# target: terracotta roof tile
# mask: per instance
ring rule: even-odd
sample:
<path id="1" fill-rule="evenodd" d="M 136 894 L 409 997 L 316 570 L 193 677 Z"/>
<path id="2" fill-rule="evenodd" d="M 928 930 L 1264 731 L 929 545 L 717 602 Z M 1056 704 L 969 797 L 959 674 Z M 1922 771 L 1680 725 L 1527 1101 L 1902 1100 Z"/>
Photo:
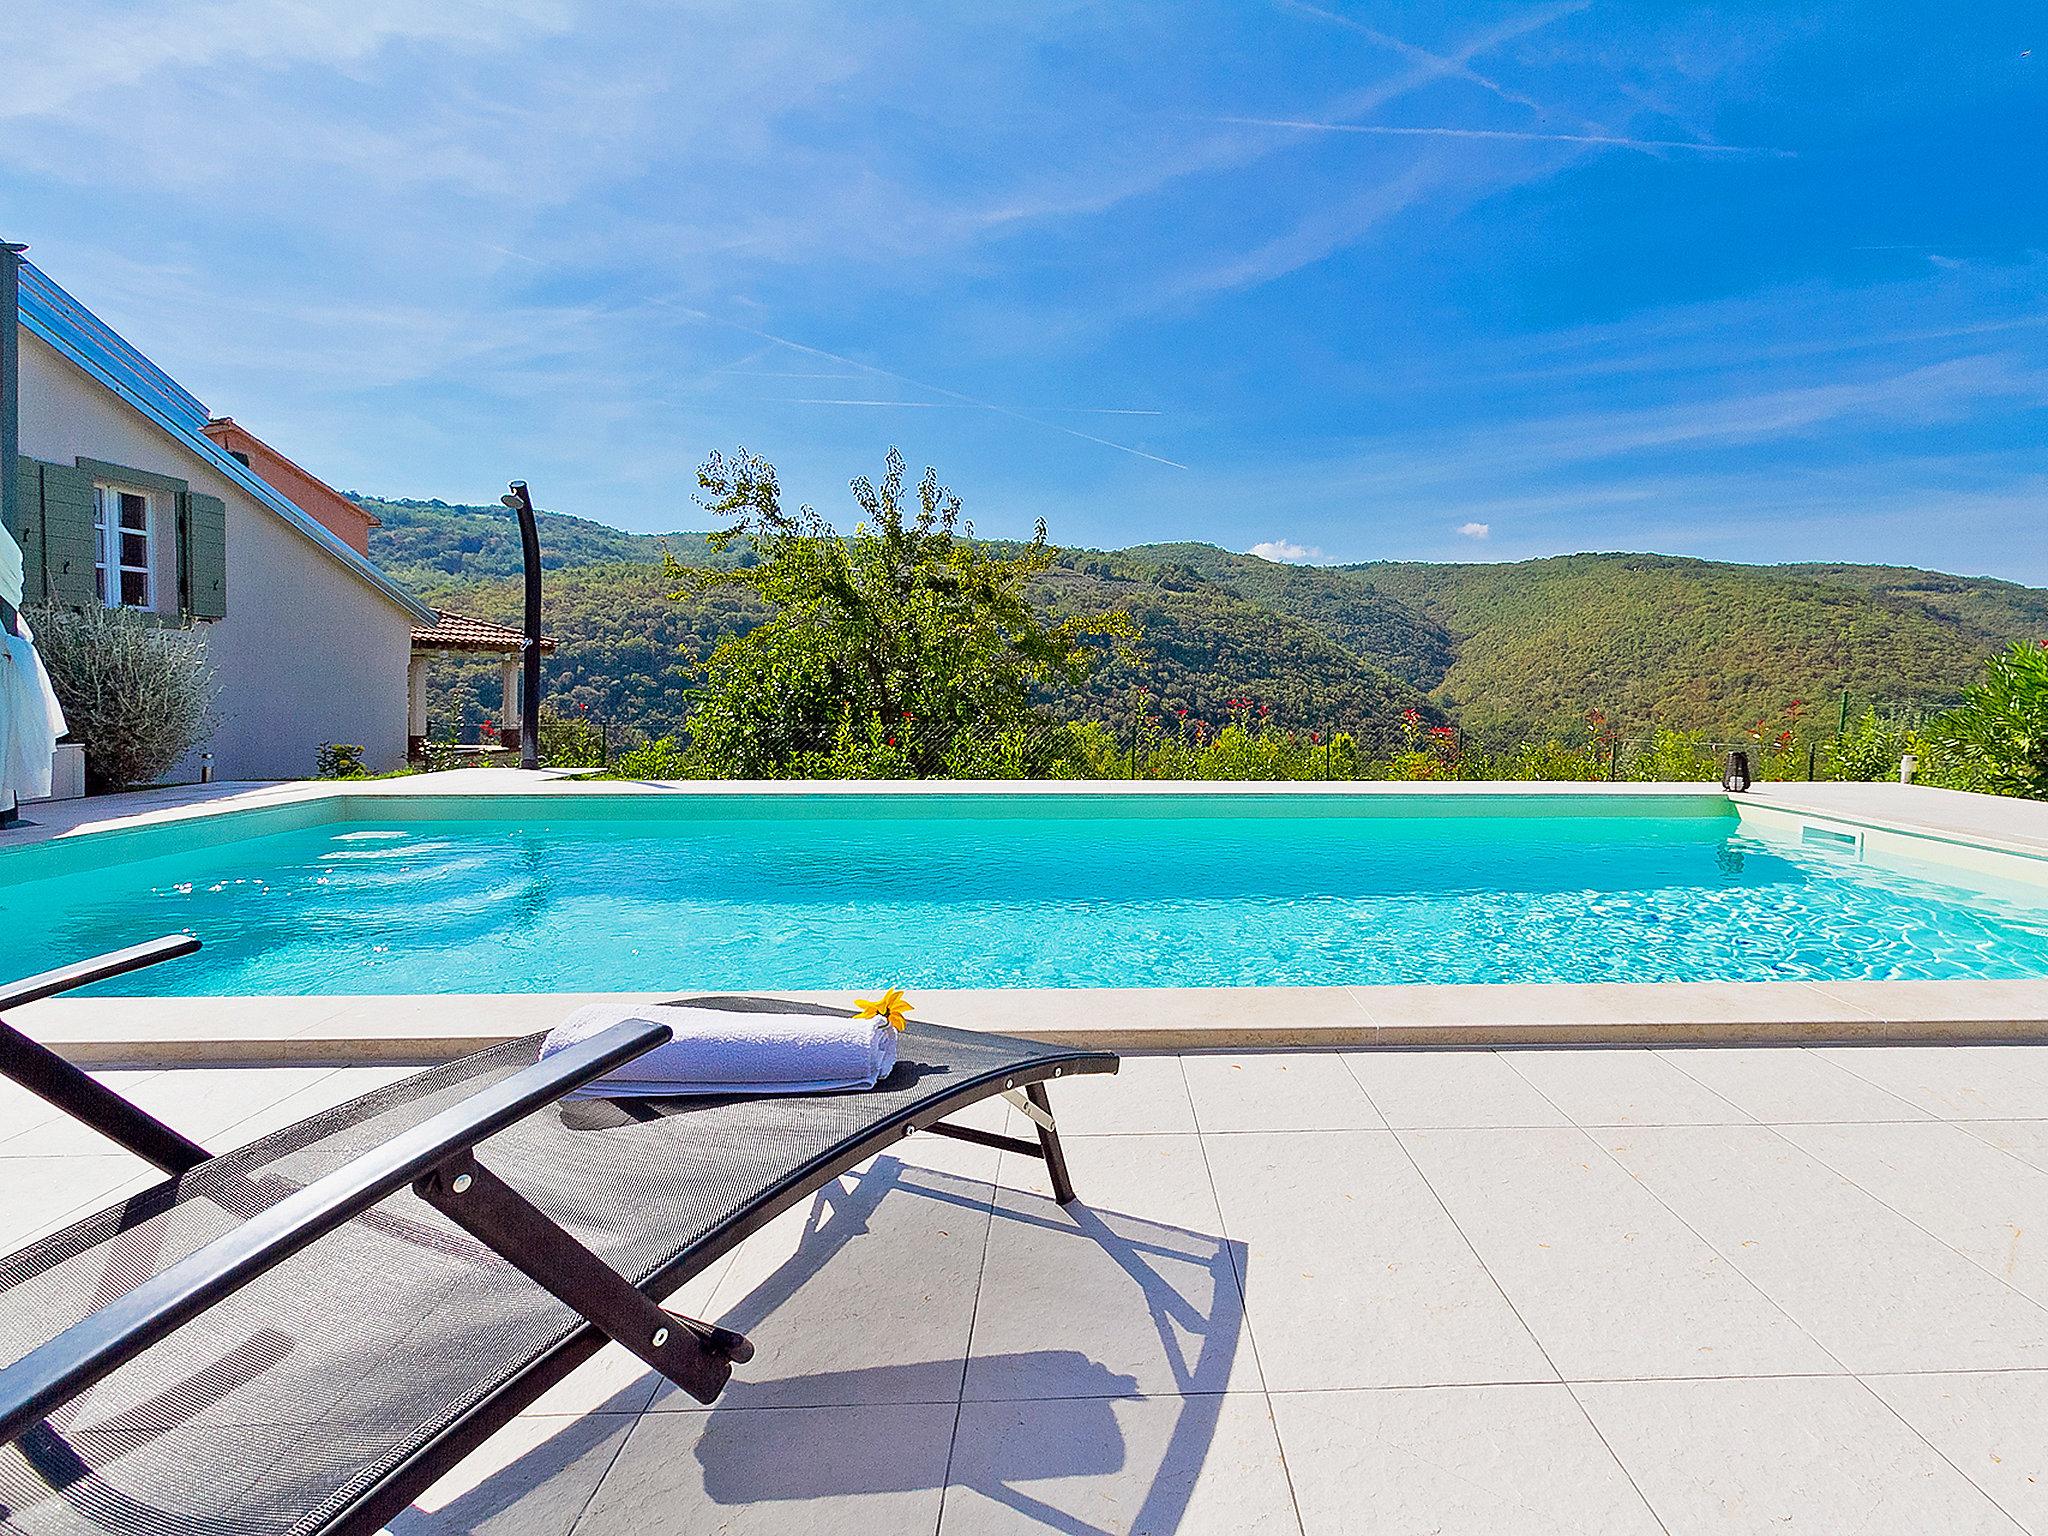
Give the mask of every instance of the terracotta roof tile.
<path id="1" fill-rule="evenodd" d="M 438 609 L 438 620 L 433 626 L 415 626 L 412 631 L 412 648 L 417 649 L 499 652 L 518 652 L 524 636 L 519 629 L 489 621 Z M 557 642 L 551 637 L 543 636 L 540 643 L 543 652 L 554 651 Z"/>

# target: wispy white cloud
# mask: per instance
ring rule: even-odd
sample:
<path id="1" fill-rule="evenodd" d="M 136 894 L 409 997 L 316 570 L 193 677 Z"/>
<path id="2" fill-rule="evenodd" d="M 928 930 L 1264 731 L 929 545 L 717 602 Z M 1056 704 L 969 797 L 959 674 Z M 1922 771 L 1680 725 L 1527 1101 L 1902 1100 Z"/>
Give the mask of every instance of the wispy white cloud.
<path id="1" fill-rule="evenodd" d="M 803 396 L 760 397 L 763 403 L 887 409 L 995 410 L 999 407 L 957 400 L 914 400 Z M 1132 416 L 1158 416 L 1164 413 L 1153 409 L 1074 406 L 1033 406 L 1023 408 L 1039 414 L 1069 413 L 1074 414 Z"/>
<path id="2" fill-rule="evenodd" d="M 1380 46 L 1440 72 L 1444 76 L 1469 82 L 1507 102 L 1541 113 L 1549 110 L 1528 95 L 1510 88 L 1473 68 L 1469 56 L 1462 58 L 1448 57 L 1401 38 L 1393 36 L 1345 14 L 1300 0 L 1275 0 L 1280 8 L 1336 25 L 1365 37 Z M 1544 25 L 1572 11 L 1583 9 L 1591 0 L 1579 0 L 1575 5 L 1545 14 Z"/>
<path id="3" fill-rule="evenodd" d="M 23 4 L 9 8 L 7 90 L 0 93 L 0 119 L 71 116 L 102 122 L 115 115 L 147 120 L 162 101 L 126 98 L 127 111 L 108 113 L 109 101 L 164 74 L 200 70 L 279 70 L 300 65 L 358 69 L 388 45 L 423 43 L 467 49 L 497 48 L 519 39 L 560 31 L 570 24 L 574 8 L 564 0 L 438 0 L 425 6 L 409 0 L 352 0 L 348 5 L 324 5 L 295 0 L 155 0 L 145 6 Z"/>
<path id="4" fill-rule="evenodd" d="M 1456 531 L 1461 537 L 1481 541 L 1489 539 L 1492 531 L 1490 523 L 1478 521 L 1467 521 L 1459 526 Z"/>
<path id="5" fill-rule="evenodd" d="M 1360 240 L 1366 234 L 1415 205 L 1442 192 L 1454 178 L 1448 168 L 1436 163 L 1418 162 L 1406 166 L 1385 182 L 1370 183 L 1335 201 L 1312 210 L 1292 227 L 1262 244 L 1166 282 L 1131 302 L 1130 311 L 1138 312 L 1180 302 L 1188 298 L 1256 286 L 1305 268 Z"/>
<path id="6" fill-rule="evenodd" d="M 1303 563 L 1321 559 L 1324 553 L 1319 549 L 1285 539 L 1276 539 L 1253 544 L 1246 553 L 1265 560 L 1281 563 Z"/>
<path id="7" fill-rule="evenodd" d="M 1217 121 L 1234 125 L 1326 133 L 1398 138 L 1404 137 L 1565 144 L 1600 147 L 1619 147 L 1647 152 L 1684 151 L 1707 155 L 1793 157 L 1795 151 L 1769 147 L 1730 145 L 1681 140 L 1664 140 L 1600 134 L 1491 129 L 1445 125 L 1423 126 L 1345 123 L 1295 119 L 1247 117 L 1220 117 Z"/>
<path id="8" fill-rule="evenodd" d="M 947 401 L 1085 441 L 1175 469 L 1186 469 L 1187 465 L 1147 450 L 1043 419 L 1040 415 L 1005 406 L 783 336 L 713 315 L 693 307 L 657 298 L 655 305 L 668 305 L 692 320 L 741 332 L 793 351 L 851 367 L 870 375 L 943 397 Z"/>

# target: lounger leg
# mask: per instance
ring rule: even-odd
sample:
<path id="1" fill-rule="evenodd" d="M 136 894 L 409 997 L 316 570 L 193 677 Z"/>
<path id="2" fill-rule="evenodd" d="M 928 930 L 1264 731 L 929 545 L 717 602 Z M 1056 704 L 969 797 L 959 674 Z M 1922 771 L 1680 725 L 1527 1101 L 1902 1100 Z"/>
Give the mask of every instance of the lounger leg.
<path id="1" fill-rule="evenodd" d="M 1039 1082 L 1028 1084 L 1025 1090 L 1030 1103 L 1043 1114 L 1045 1119 L 1033 1121 L 1056 1201 L 1063 1205 L 1071 1203 L 1076 1199 L 1059 1135 L 1044 1086 Z"/>
<path id="2" fill-rule="evenodd" d="M 1014 1089 L 1006 1089 L 999 1095 L 1033 1122 L 1037 1138 L 1036 1145 L 1018 1137 L 940 1121 L 925 1127 L 930 1133 L 1022 1155 L 1038 1157 L 1046 1164 L 1055 1199 L 1062 1205 L 1073 1203 L 1075 1196 L 1055 1120 L 1043 1085 L 1035 1082 L 1027 1085 L 1021 1094 Z"/>
<path id="3" fill-rule="evenodd" d="M 732 1364 L 752 1358 L 754 1346 L 739 1333 L 666 1312 L 596 1255 L 465 1151 L 415 1181 L 415 1192 L 464 1229 L 702 1403 L 713 1402 L 731 1375 Z"/>
<path id="4" fill-rule="evenodd" d="M 44 1046 L 4 1023 L 0 1023 L 0 1073 L 168 1174 L 180 1175 L 210 1160 L 211 1153 L 159 1121 Z"/>

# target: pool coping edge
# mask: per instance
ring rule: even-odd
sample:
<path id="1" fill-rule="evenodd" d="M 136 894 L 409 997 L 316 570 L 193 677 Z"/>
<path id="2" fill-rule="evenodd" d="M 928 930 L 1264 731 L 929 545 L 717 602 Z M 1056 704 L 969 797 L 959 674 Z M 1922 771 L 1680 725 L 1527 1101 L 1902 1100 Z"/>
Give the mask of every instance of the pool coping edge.
<path id="1" fill-rule="evenodd" d="M 920 992 L 917 1015 L 963 1028 L 1005 1032 L 1054 1043 L 1131 1051 L 1480 1048 L 1545 1046 L 1752 1045 L 2048 1042 L 2048 981 L 1987 981 L 1509 984 L 1270 988 L 1000 989 Z M 646 1003 L 655 993 L 50 999 L 17 1011 L 11 1019 L 81 1066 L 428 1064 L 545 1029 L 587 1002 Z M 758 995 L 846 1006 L 852 992 L 775 990 Z"/>

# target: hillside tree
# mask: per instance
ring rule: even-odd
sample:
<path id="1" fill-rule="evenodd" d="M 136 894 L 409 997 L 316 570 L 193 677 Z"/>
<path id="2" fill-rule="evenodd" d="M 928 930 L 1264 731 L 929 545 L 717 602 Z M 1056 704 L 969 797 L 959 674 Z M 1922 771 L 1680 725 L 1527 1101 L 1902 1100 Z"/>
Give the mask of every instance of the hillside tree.
<path id="1" fill-rule="evenodd" d="M 1035 690 L 1077 683 L 1102 653 L 1088 641 L 1134 634 L 1120 613 L 1046 617 L 1031 601 L 1029 586 L 1055 559 L 1041 519 L 1027 545 L 997 548 L 976 541 L 959 500 L 929 468 L 907 495 L 904 459 L 892 447 L 880 485 L 858 477 L 850 485 L 861 519 L 845 537 L 809 505 L 786 510 L 773 464 L 744 450 L 710 456 L 699 470 L 700 504 L 726 522 L 708 540 L 713 555 L 740 554 L 736 563 L 698 566 L 664 558 L 676 601 L 695 601 L 720 590 L 746 592 L 767 609 L 767 618 L 745 633 L 721 640 L 705 661 L 689 718 L 690 750 L 708 774 L 726 777 L 798 777 L 827 773 L 923 776 L 960 771 L 979 745 L 1004 737 L 1026 748 L 1054 724 L 1033 707 Z"/>

